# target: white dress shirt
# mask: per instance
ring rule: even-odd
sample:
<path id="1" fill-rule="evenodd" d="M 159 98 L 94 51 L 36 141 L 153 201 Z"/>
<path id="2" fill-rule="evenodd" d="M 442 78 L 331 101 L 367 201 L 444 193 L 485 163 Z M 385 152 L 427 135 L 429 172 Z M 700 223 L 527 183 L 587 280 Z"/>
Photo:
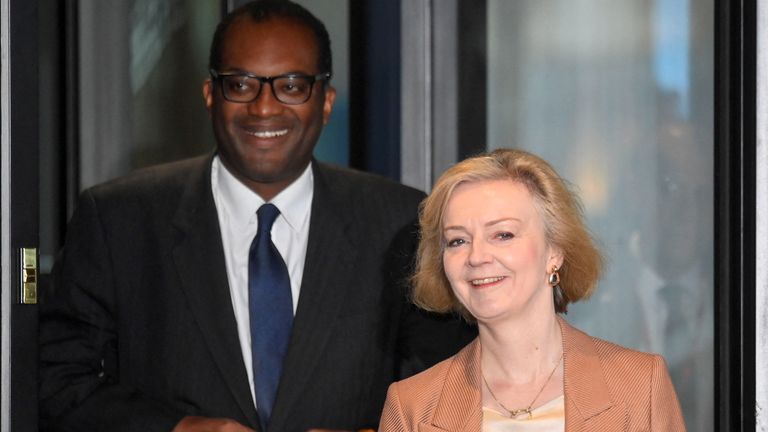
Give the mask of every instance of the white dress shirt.
<path id="1" fill-rule="evenodd" d="M 248 297 L 248 259 L 250 246 L 257 232 L 257 210 L 265 201 L 232 175 L 221 162 L 218 155 L 213 158 L 211 180 L 213 196 L 218 215 L 226 264 L 226 269 L 242 353 L 249 380 L 249 384 L 252 396 L 255 402 L 252 361 Z M 271 230 L 272 240 L 286 264 L 289 273 L 294 314 L 297 307 L 305 260 L 306 256 L 313 191 L 313 175 L 310 163 L 300 177 L 270 201 L 280 210 L 280 214 L 275 221 Z"/>

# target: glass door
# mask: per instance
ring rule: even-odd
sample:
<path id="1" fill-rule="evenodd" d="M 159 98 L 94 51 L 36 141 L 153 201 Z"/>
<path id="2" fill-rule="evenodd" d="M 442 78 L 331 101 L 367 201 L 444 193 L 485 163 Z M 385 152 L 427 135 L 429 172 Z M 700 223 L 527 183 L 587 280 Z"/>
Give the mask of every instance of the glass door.
<path id="1" fill-rule="evenodd" d="M 487 1 L 487 148 L 518 147 L 533 151 L 551 162 L 581 195 L 590 226 L 601 243 L 608 265 L 596 293 L 589 301 L 574 305 L 567 319 L 588 333 L 640 350 L 663 354 L 668 364 L 690 430 L 713 431 L 714 384 L 713 165 L 713 81 L 713 1 L 664 0 L 623 2 L 588 1 Z"/>
<path id="2" fill-rule="evenodd" d="M 715 431 L 715 183 L 715 0 L 663 0 L 616 2 L 601 0 L 570 1 L 566 0 L 447 0 L 414 2 L 403 16 L 403 31 L 410 42 L 403 44 L 403 106 L 426 120 L 423 127 L 404 117 L 404 148 L 426 146 L 403 164 L 403 180 L 422 187 L 424 175 L 433 180 L 452 162 L 474 152 L 502 147 L 520 147 L 545 157 L 569 181 L 582 198 L 588 221 L 607 259 L 606 270 L 592 299 L 572 306 L 566 318 L 585 332 L 635 349 L 659 353 L 666 358 L 690 430 Z"/>

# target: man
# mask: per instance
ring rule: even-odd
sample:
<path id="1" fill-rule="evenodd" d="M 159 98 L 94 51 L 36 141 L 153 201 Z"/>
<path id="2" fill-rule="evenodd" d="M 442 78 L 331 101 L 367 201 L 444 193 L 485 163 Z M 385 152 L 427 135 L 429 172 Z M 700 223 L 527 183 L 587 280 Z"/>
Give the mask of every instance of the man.
<path id="1" fill-rule="evenodd" d="M 234 12 L 219 25 L 211 47 L 211 75 L 202 88 L 213 123 L 218 151 L 213 155 L 151 168 L 85 191 L 69 226 L 66 242 L 54 270 L 53 289 L 41 301 L 41 424 L 44 430 L 109 431 L 301 431 L 313 428 L 354 429 L 376 426 L 388 384 L 455 352 L 470 336 L 454 322 L 441 322 L 415 313 L 406 303 L 402 282 L 413 246 L 413 221 L 423 193 L 374 176 L 324 165 L 311 159 L 313 148 L 332 111 L 335 93 L 329 82 L 331 71 L 330 44 L 324 26 L 303 8 L 285 0 L 250 3 Z"/>

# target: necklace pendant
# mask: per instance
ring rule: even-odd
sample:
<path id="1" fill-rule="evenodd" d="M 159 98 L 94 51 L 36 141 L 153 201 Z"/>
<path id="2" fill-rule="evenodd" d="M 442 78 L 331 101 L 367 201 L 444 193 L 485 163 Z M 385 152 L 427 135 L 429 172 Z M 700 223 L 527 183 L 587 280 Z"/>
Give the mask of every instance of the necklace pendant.
<path id="1" fill-rule="evenodd" d="M 510 414 L 510 417 L 513 418 L 517 417 L 525 412 L 528 416 L 528 420 L 532 418 L 532 411 L 530 407 L 527 408 L 517 409 L 512 410 L 508 410 Z"/>

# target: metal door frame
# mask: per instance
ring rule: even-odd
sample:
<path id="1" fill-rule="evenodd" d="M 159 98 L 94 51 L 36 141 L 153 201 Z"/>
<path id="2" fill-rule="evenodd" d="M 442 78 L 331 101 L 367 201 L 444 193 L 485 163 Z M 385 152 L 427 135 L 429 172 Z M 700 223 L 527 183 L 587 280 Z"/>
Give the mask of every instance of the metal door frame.
<path id="1" fill-rule="evenodd" d="M 0 336 L 0 430 L 4 432 L 9 430 L 10 399 L 10 288 L 10 244 L 10 107 L 10 0 L 0 0 L 0 43 L 1 47 L 0 64 L 0 201 L 0 268 L 2 272 L 2 294 L 0 316 L 2 323 L 2 330 Z"/>
<path id="2" fill-rule="evenodd" d="M 768 280 L 765 276 L 768 272 L 768 4 L 764 1 L 757 4 L 757 73 L 756 132 L 757 136 L 756 143 L 756 239 L 755 273 L 762 276 L 756 279 L 756 326 L 756 355 L 755 359 L 756 377 L 756 429 L 762 431 L 768 430 Z"/>
<path id="3" fill-rule="evenodd" d="M 38 0 L 0 0 L 1 57 L 0 62 L 0 169 L 0 242 L 0 266 L 2 270 L 2 294 L 0 311 L 2 323 L 0 350 L 0 431 L 37 431 L 37 306 L 21 303 L 21 290 L 20 251 L 22 247 L 37 248 L 39 224 L 38 150 L 39 146 L 38 75 Z"/>

